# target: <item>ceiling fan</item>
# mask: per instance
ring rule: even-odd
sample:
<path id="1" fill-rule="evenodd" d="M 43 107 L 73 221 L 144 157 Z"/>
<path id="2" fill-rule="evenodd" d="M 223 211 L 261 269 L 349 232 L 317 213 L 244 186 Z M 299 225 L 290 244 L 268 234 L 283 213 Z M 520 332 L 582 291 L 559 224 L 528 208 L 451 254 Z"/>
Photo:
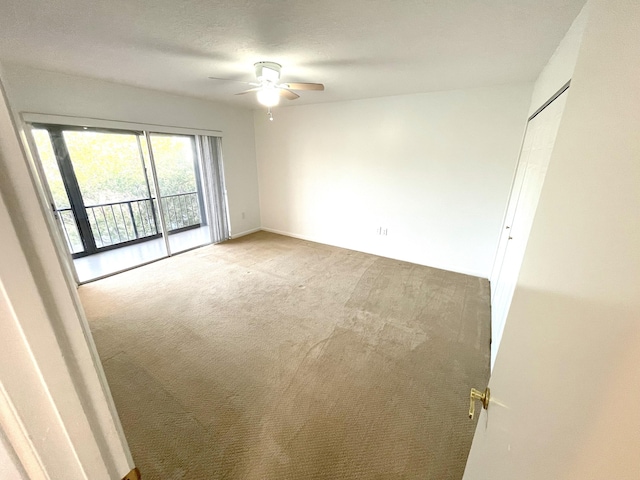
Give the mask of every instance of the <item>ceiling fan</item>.
<path id="1" fill-rule="evenodd" d="M 324 85 L 319 83 L 280 83 L 281 65 L 274 62 L 262 61 L 254 64 L 255 69 L 256 81 L 252 82 L 238 82 L 254 87 L 236 94 L 237 95 L 243 95 L 249 93 L 256 92 L 257 99 L 259 103 L 269 108 L 278 105 L 281 97 L 290 100 L 294 100 L 300 97 L 294 90 L 300 91 L 307 90 L 324 91 Z M 210 79 L 228 81 L 235 81 L 226 79 L 214 77 L 209 77 Z"/>

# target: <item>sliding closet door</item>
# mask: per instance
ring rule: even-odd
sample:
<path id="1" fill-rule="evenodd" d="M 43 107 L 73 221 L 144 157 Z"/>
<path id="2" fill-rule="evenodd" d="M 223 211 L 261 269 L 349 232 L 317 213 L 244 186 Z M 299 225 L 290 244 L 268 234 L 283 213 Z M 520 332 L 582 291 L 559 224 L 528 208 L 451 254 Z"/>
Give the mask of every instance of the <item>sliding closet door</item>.
<path id="1" fill-rule="evenodd" d="M 553 150 L 560 122 L 568 94 L 566 90 L 528 123 L 522 150 L 502 232 L 498 251 L 491 278 L 492 300 L 492 365 L 494 363 L 520 270 L 529 235 Z"/>

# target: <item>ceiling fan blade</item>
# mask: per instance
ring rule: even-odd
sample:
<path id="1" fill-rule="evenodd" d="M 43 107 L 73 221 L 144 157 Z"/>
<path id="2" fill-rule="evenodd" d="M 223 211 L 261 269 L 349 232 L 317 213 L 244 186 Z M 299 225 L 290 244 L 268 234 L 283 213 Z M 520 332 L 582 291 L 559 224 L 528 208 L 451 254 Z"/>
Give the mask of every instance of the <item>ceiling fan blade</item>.
<path id="1" fill-rule="evenodd" d="M 234 94 L 237 95 L 242 95 L 253 92 L 260 90 L 260 87 L 255 87 L 257 88 L 253 88 Z"/>
<path id="2" fill-rule="evenodd" d="M 288 89 L 297 90 L 309 90 L 324 91 L 324 85 L 317 83 L 283 83 L 281 86 Z"/>
<path id="3" fill-rule="evenodd" d="M 300 97 L 299 95 L 285 88 L 279 87 L 280 92 L 280 96 L 281 96 L 289 100 L 294 100 Z"/>
<path id="4" fill-rule="evenodd" d="M 253 86 L 258 86 L 259 84 L 255 82 L 240 81 L 238 80 L 230 79 L 215 77 L 207 77 L 212 80 L 213 80 L 229 82 L 238 83 Z"/>

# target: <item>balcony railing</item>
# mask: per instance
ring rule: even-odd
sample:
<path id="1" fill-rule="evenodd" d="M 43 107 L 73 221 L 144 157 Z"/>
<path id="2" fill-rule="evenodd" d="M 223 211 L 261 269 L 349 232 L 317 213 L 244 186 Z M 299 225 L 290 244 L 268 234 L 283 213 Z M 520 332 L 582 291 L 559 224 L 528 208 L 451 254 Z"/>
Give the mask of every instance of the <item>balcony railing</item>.
<path id="1" fill-rule="evenodd" d="M 144 199 L 132 200 L 87 206 L 85 208 L 97 249 L 115 246 L 121 244 L 153 238 L 159 236 L 159 228 L 154 209 L 156 203 L 154 199 L 146 198 Z M 200 226 L 201 222 L 200 209 L 196 192 L 189 192 L 180 194 L 161 197 L 165 218 L 165 223 L 169 234 Z M 60 217 L 65 237 L 71 253 L 79 253 L 84 251 L 77 225 L 71 208 L 56 209 Z"/>
<path id="2" fill-rule="evenodd" d="M 188 228 L 192 228 L 201 224 L 200 208 L 196 192 L 191 192 L 182 194 L 170 195 L 161 197 L 164 211 L 166 227 L 169 233 L 183 230 Z"/>

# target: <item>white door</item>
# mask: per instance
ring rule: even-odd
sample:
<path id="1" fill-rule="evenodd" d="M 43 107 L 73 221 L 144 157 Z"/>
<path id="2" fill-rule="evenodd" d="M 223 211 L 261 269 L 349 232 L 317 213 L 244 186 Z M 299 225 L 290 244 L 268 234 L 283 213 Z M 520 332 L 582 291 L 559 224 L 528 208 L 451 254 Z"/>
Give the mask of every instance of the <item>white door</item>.
<path id="1" fill-rule="evenodd" d="M 640 28 L 640 1 L 590 0 L 587 5 L 589 18 L 573 75 L 571 90 L 527 246 L 499 354 L 490 382 L 491 394 L 488 410 L 481 410 L 463 480 L 640 480 L 640 222 Z"/>
<path id="2" fill-rule="evenodd" d="M 491 276 L 492 325 L 491 367 L 493 367 L 517 280 L 529 235 L 544 181 L 568 94 L 566 90 L 529 122 L 527 128 L 503 227 L 498 249 Z"/>

